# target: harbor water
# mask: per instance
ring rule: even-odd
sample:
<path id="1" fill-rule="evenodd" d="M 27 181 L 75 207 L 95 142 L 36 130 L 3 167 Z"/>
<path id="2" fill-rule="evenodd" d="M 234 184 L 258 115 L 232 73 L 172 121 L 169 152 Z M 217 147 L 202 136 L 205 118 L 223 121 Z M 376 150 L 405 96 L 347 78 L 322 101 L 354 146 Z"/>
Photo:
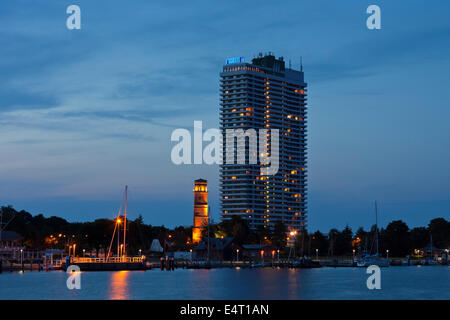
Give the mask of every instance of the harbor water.
<path id="1" fill-rule="evenodd" d="M 381 289 L 368 290 L 366 283 L 369 276 L 364 268 L 279 269 L 271 268 L 239 269 L 231 268 L 195 270 L 179 269 L 172 271 L 149 270 L 144 271 L 84 272 L 80 273 L 81 289 L 68 290 L 66 283 L 68 276 L 64 271 L 42 272 L 3 272 L 0 276 L 0 299 L 175 299 L 348 299 L 450 299 L 450 266 L 411 266 L 381 268 Z"/>

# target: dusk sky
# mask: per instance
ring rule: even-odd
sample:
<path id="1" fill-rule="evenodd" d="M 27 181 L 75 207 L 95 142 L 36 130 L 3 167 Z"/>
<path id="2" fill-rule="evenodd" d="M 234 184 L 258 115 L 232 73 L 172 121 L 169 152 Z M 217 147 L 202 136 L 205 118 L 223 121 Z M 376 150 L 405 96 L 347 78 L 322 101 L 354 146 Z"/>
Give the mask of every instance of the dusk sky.
<path id="1" fill-rule="evenodd" d="M 175 166 L 170 160 L 171 132 L 177 128 L 193 129 L 193 120 L 202 120 L 205 129 L 219 127 L 219 73 L 227 57 L 244 56 L 248 62 L 259 52 L 275 52 L 298 70 L 301 56 L 308 88 L 309 200 L 308 228 L 326 231 L 331 227 L 342 228 L 348 223 L 353 229 L 374 224 L 373 201 L 378 199 L 380 224 L 384 226 L 391 220 L 402 219 L 411 227 L 428 224 L 430 219 L 438 217 L 450 218 L 450 1 L 444 1 L 247 1 L 43 1 L 8 0 L 0 3 L 0 205 L 13 205 L 16 209 L 79 221 L 114 217 L 120 206 L 124 186 L 129 185 L 129 215 L 132 220 L 142 213 L 146 224 L 171 226 L 192 224 L 193 181 L 198 178 L 208 179 L 213 220 L 219 222 L 219 167 L 205 165 Z M 381 6 L 382 30 L 368 30 L 366 9 L 371 3 Z M 66 8 L 73 3 L 81 7 L 81 30 L 68 30 Z"/>

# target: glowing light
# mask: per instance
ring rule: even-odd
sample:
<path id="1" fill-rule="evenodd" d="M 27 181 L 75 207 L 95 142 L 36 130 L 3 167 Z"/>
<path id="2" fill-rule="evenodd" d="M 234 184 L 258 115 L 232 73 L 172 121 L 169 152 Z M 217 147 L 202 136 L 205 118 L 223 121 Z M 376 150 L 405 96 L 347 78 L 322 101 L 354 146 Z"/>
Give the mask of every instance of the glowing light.
<path id="1" fill-rule="evenodd" d="M 111 273 L 111 277 L 110 284 L 111 284 L 109 292 L 110 292 L 110 299 L 117 300 L 129 299 L 129 294 L 128 281 L 129 271 L 117 271 L 119 272 L 115 272 Z"/>

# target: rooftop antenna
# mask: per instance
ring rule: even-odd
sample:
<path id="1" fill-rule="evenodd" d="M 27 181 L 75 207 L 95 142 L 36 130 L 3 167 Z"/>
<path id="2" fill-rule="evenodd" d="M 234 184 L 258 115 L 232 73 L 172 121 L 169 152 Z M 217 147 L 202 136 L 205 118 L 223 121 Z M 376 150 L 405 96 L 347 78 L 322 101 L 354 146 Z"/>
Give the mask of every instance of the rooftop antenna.
<path id="1" fill-rule="evenodd" d="M 291 69 L 291 60 L 289 60 L 289 69 Z"/>
<path id="2" fill-rule="evenodd" d="M 300 60 L 300 70 L 302 73 L 303 70 L 302 57 L 301 55 Z"/>

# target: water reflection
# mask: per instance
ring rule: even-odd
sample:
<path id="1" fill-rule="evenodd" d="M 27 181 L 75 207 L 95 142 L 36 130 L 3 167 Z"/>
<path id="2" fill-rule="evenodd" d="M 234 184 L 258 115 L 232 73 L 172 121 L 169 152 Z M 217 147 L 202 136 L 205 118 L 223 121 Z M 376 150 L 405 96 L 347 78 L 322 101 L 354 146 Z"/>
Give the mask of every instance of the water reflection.
<path id="1" fill-rule="evenodd" d="M 300 299 L 300 297 L 298 296 L 300 284 L 300 273 L 298 269 L 289 269 L 288 272 L 287 279 L 287 283 L 288 299 Z"/>
<path id="2" fill-rule="evenodd" d="M 111 275 L 109 295 L 109 299 L 118 300 L 124 299 L 128 299 L 130 298 L 129 287 L 129 279 L 130 271 L 119 271 L 115 272 L 112 272 Z"/>
<path id="3" fill-rule="evenodd" d="M 353 268 L 287 269 L 257 268 L 196 270 L 197 269 L 181 269 L 171 272 L 152 270 L 144 272 L 133 271 L 101 272 L 82 272 L 82 290 L 68 290 L 66 285 L 67 277 L 66 272 L 27 272 L 23 273 L 7 272 L 0 273 L 0 299 L 231 299 L 235 300 L 256 299 L 422 299 L 450 299 L 450 267 L 439 267 L 412 266 L 386 268 L 382 270 L 382 290 L 368 290 L 366 284 L 367 276 L 365 269 Z"/>

